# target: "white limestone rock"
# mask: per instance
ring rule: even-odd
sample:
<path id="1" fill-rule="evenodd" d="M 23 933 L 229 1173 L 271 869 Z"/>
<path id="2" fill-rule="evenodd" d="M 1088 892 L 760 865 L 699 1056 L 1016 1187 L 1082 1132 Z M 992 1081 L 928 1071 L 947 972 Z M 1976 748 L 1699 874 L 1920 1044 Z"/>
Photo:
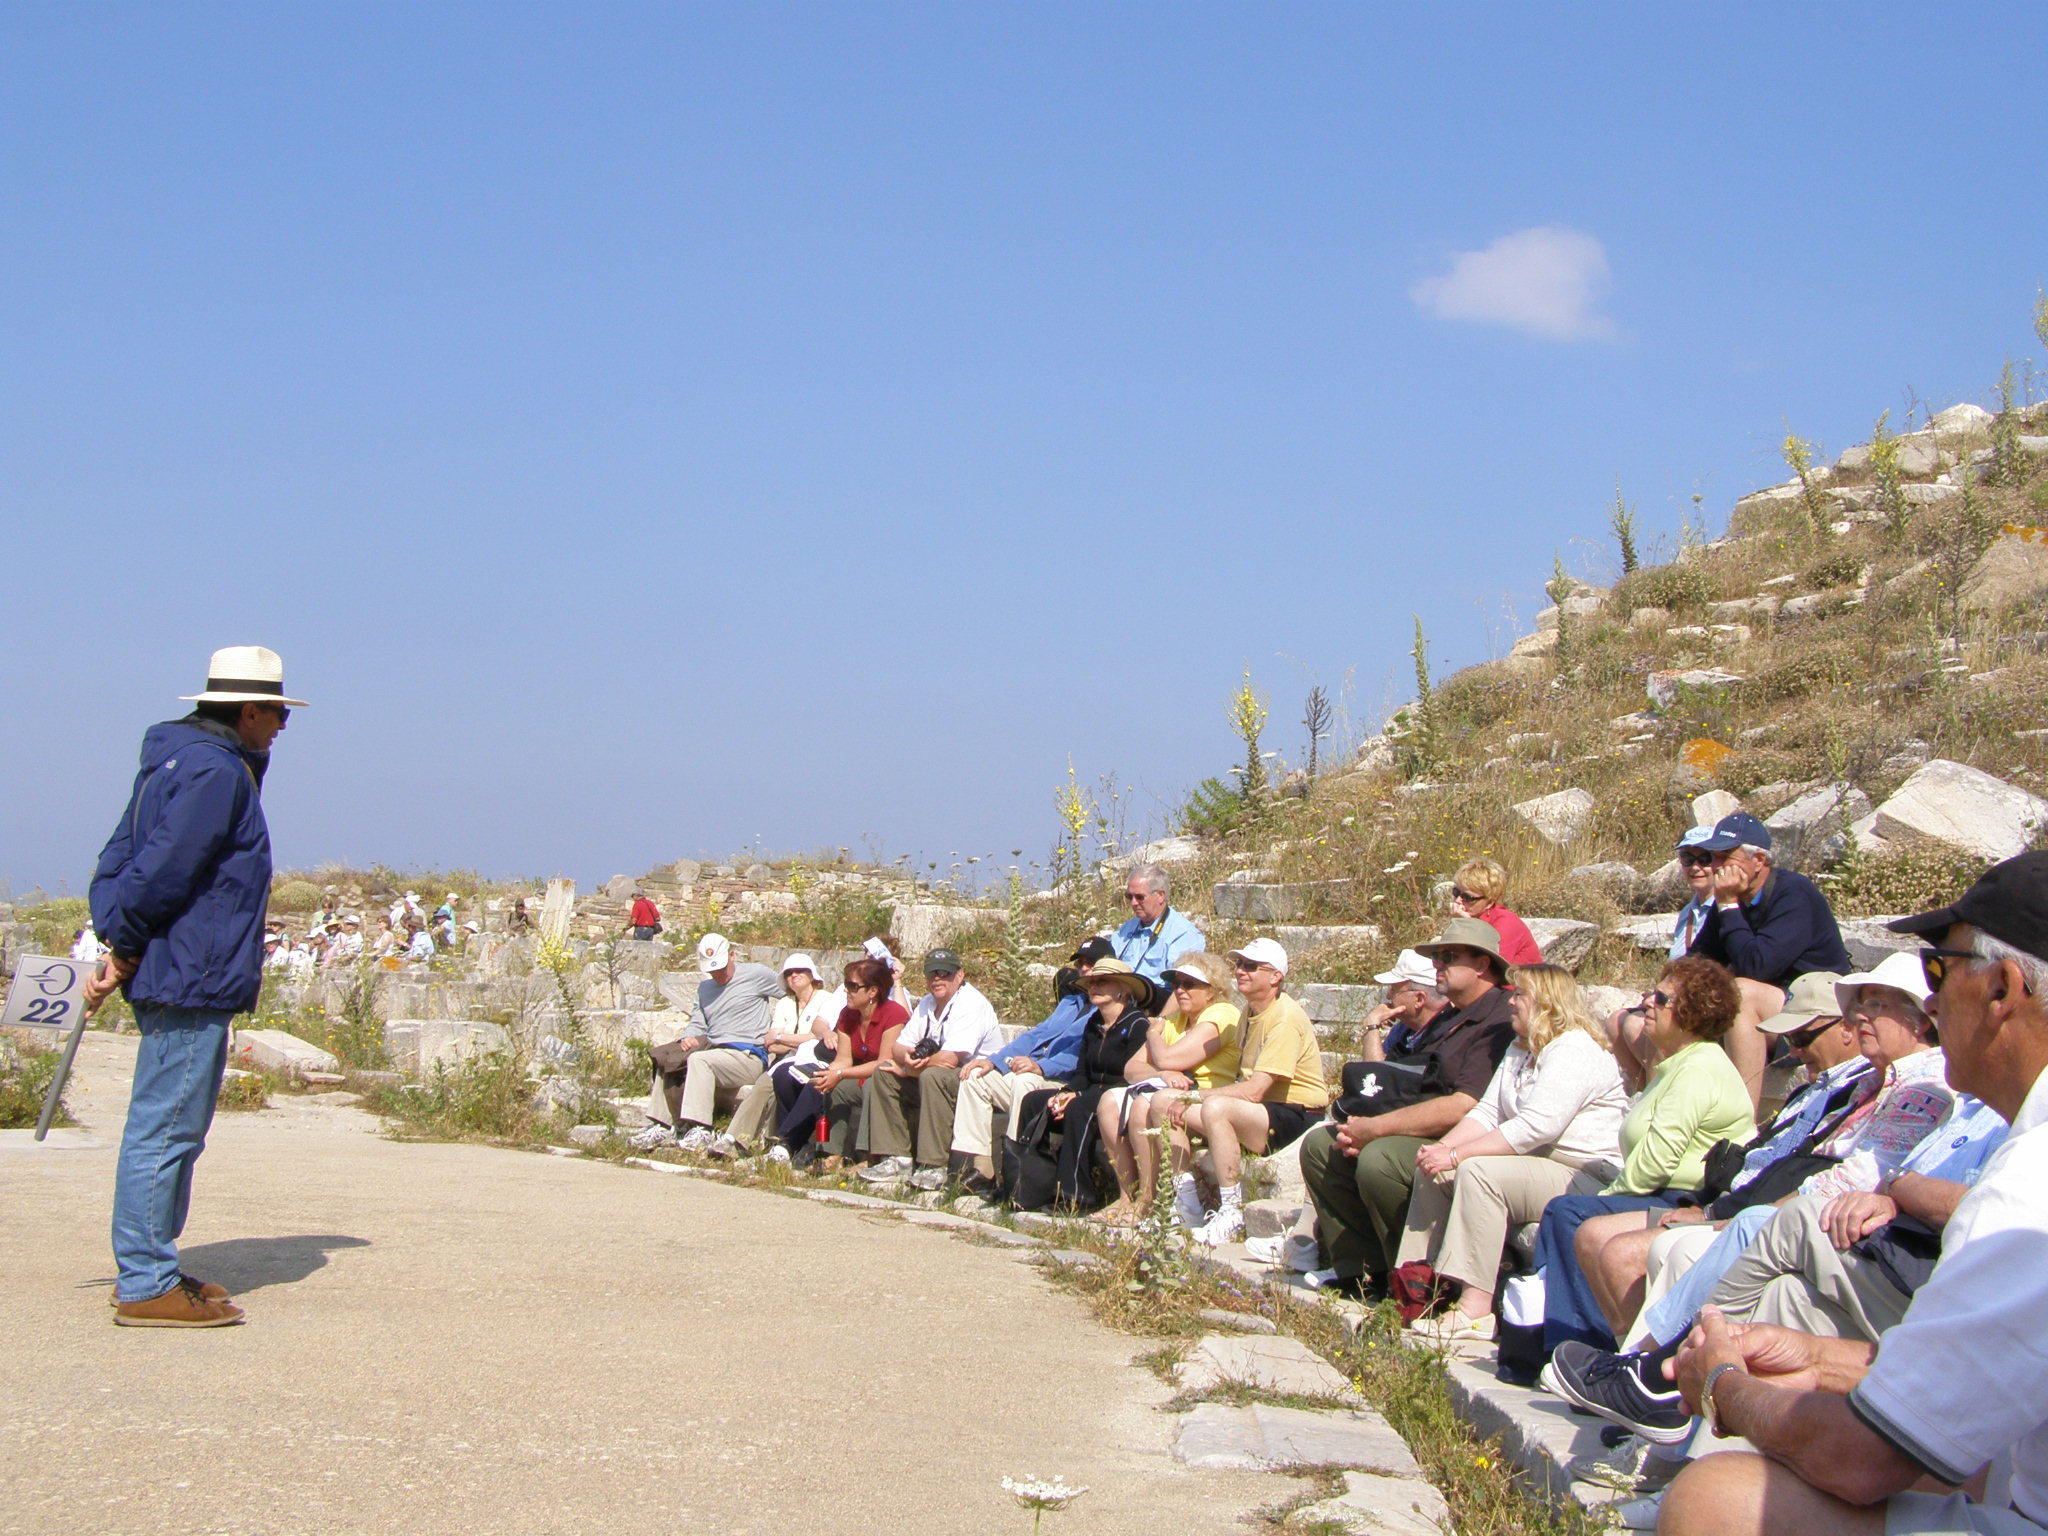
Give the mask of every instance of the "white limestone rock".
<path id="1" fill-rule="evenodd" d="M 1574 972 L 1584 962 L 1600 936 L 1601 929 L 1592 923 L 1566 918 L 1529 918 L 1524 920 L 1546 962 Z"/>
<path id="2" fill-rule="evenodd" d="M 1584 833 L 1592 818 L 1597 803 L 1591 793 L 1583 788 L 1574 787 L 1515 804 L 1511 809 L 1540 836 L 1555 846 L 1567 846 Z"/>
<path id="3" fill-rule="evenodd" d="M 238 1066 L 263 1070 L 287 1076 L 296 1076 L 307 1072 L 338 1073 L 341 1065 L 332 1054 L 285 1031 L 272 1029 L 234 1030 L 231 1059 Z"/>
<path id="4" fill-rule="evenodd" d="M 1999 778 L 1968 765 L 1937 758 L 1926 763 L 1877 809 L 1872 834 L 1890 844 L 1935 843 L 1993 862 L 2013 857 L 2027 849 L 2048 819 L 2048 802 Z"/>

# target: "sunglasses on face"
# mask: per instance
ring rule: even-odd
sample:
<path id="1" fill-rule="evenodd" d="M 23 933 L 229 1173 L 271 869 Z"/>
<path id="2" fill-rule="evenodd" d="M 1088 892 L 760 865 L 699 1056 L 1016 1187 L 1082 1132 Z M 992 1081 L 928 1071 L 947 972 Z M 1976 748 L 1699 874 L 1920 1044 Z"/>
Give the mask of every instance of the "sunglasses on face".
<path id="1" fill-rule="evenodd" d="M 1706 867 L 1715 863 L 1717 855 L 1711 852 L 1696 850 L 1686 850 L 1679 853 L 1678 860 L 1681 865 L 1688 867 Z"/>
<path id="2" fill-rule="evenodd" d="M 1939 993 L 1954 962 L 1972 961 L 1980 958 L 1972 952 L 1935 947 L 1923 947 L 1919 953 L 1925 979 L 1931 992 Z"/>
<path id="3" fill-rule="evenodd" d="M 1672 995 L 1661 989 L 1656 989 L 1648 994 L 1649 1003 L 1654 1007 L 1662 1008 L 1671 1006 L 1673 999 Z"/>
<path id="4" fill-rule="evenodd" d="M 1795 1049 L 1809 1047 L 1823 1034 L 1840 1021 L 1836 1018 L 1821 1018 L 1800 1029 L 1788 1032 L 1782 1036 L 1788 1046 Z"/>
<path id="5" fill-rule="evenodd" d="M 1148 899 L 1149 893 L 1143 892 L 1126 892 L 1125 899 L 1132 903 L 1141 903 Z"/>
<path id="6" fill-rule="evenodd" d="M 1458 887 L 1454 887 L 1451 894 L 1456 901 L 1468 905 L 1476 905 L 1484 903 L 1486 898 L 1480 894 Z"/>

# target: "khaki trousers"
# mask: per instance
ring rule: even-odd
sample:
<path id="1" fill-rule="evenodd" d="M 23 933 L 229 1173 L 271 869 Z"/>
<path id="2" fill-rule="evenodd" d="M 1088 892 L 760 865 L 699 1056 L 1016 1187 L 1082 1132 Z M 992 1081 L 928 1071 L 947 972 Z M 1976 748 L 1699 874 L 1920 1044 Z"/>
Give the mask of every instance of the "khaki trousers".
<path id="1" fill-rule="evenodd" d="M 1710 1299 L 1734 1320 L 1767 1322 L 1823 1337 L 1860 1338 L 1873 1342 L 1903 1318 L 1910 1302 L 1873 1264 L 1855 1253 L 1837 1250 L 1819 1223 L 1826 1197 L 1801 1196 L 1783 1205 L 1717 1285 Z"/>
<path id="2" fill-rule="evenodd" d="M 707 1046 L 690 1053 L 679 1085 L 656 1073 L 653 1078 L 647 1110 L 650 1119 L 678 1128 L 686 1124 L 710 1126 L 720 1105 L 731 1106 L 742 1090 L 762 1076 L 765 1070 L 759 1058 L 747 1051 L 729 1047 Z"/>
<path id="3" fill-rule="evenodd" d="M 1578 1170 L 1548 1157 L 1507 1155 L 1474 1158 L 1458 1165 L 1450 1188 L 1418 1173 L 1409 1202 L 1397 1263 L 1425 1259 L 1440 1274 L 1489 1292 L 1494 1290 L 1510 1231 L 1526 1222 L 1539 1220 L 1547 1203 L 1570 1188 Z"/>
<path id="4" fill-rule="evenodd" d="M 1005 1139 L 1014 1139 L 1016 1114 L 1026 1094 L 1058 1085 L 1036 1073 L 989 1072 L 960 1083 L 952 1130 L 951 1150 L 979 1157 L 995 1156 L 995 1126 L 1000 1116 Z"/>
<path id="5" fill-rule="evenodd" d="M 751 1145 L 764 1139 L 772 1129 L 778 1106 L 771 1074 L 765 1072 L 742 1092 L 727 1128 L 727 1133 L 739 1142 Z"/>
<path id="6" fill-rule="evenodd" d="M 956 1106 L 962 1087 L 957 1067 L 932 1067 L 912 1076 L 877 1071 L 867 1081 L 862 1151 L 881 1156 L 914 1156 L 914 1162 L 926 1166 L 945 1166 L 952 1143 Z M 915 1106 L 917 1123 L 914 1148 L 908 1111 Z"/>

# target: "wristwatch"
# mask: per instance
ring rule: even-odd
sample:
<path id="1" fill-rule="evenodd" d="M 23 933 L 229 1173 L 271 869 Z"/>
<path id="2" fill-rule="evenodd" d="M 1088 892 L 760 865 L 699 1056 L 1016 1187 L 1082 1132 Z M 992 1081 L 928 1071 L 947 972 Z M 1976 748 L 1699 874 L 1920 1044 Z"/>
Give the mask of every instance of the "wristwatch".
<path id="1" fill-rule="evenodd" d="M 1714 1399 L 1715 1388 L 1723 1375 L 1729 1372 L 1744 1372 L 1741 1363 L 1725 1361 L 1711 1369 L 1703 1385 L 1700 1405 L 1708 1420 L 1713 1435 L 1718 1438 L 1729 1438 L 1735 1433 L 1724 1427 L 1719 1410 Z"/>

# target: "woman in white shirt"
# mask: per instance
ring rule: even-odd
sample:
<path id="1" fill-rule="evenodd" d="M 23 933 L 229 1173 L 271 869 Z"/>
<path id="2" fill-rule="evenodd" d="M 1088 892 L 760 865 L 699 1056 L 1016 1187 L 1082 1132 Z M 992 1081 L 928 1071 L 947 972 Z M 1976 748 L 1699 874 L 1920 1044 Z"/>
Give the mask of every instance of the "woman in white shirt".
<path id="1" fill-rule="evenodd" d="M 780 974 L 788 995 L 774 1003 L 765 1043 L 772 1057 L 770 1069 L 746 1089 L 725 1131 L 706 1148 L 707 1155 L 722 1158 L 743 1155 L 761 1138 L 776 1117 L 778 1100 L 774 1085 L 777 1076 L 809 1077 L 832 1061 L 834 1025 L 846 1002 L 842 989 L 826 990 L 810 955 L 798 951 L 787 956 Z"/>
<path id="2" fill-rule="evenodd" d="M 1558 966 L 1516 967 L 1510 974 L 1516 1044 L 1509 1048 L 1480 1102 L 1439 1141 L 1421 1148 L 1399 1261 L 1426 1260 L 1439 1275 L 1463 1284 L 1455 1309 L 1411 1324 L 1411 1330 L 1440 1341 L 1494 1338 L 1493 1287 L 1511 1226 L 1539 1219 L 1547 1202 L 1564 1192 L 1583 1168 L 1618 1169 L 1620 1130 L 1629 1105 L 1620 1070 L 1604 1031 L 1587 1015 L 1576 979 Z"/>

